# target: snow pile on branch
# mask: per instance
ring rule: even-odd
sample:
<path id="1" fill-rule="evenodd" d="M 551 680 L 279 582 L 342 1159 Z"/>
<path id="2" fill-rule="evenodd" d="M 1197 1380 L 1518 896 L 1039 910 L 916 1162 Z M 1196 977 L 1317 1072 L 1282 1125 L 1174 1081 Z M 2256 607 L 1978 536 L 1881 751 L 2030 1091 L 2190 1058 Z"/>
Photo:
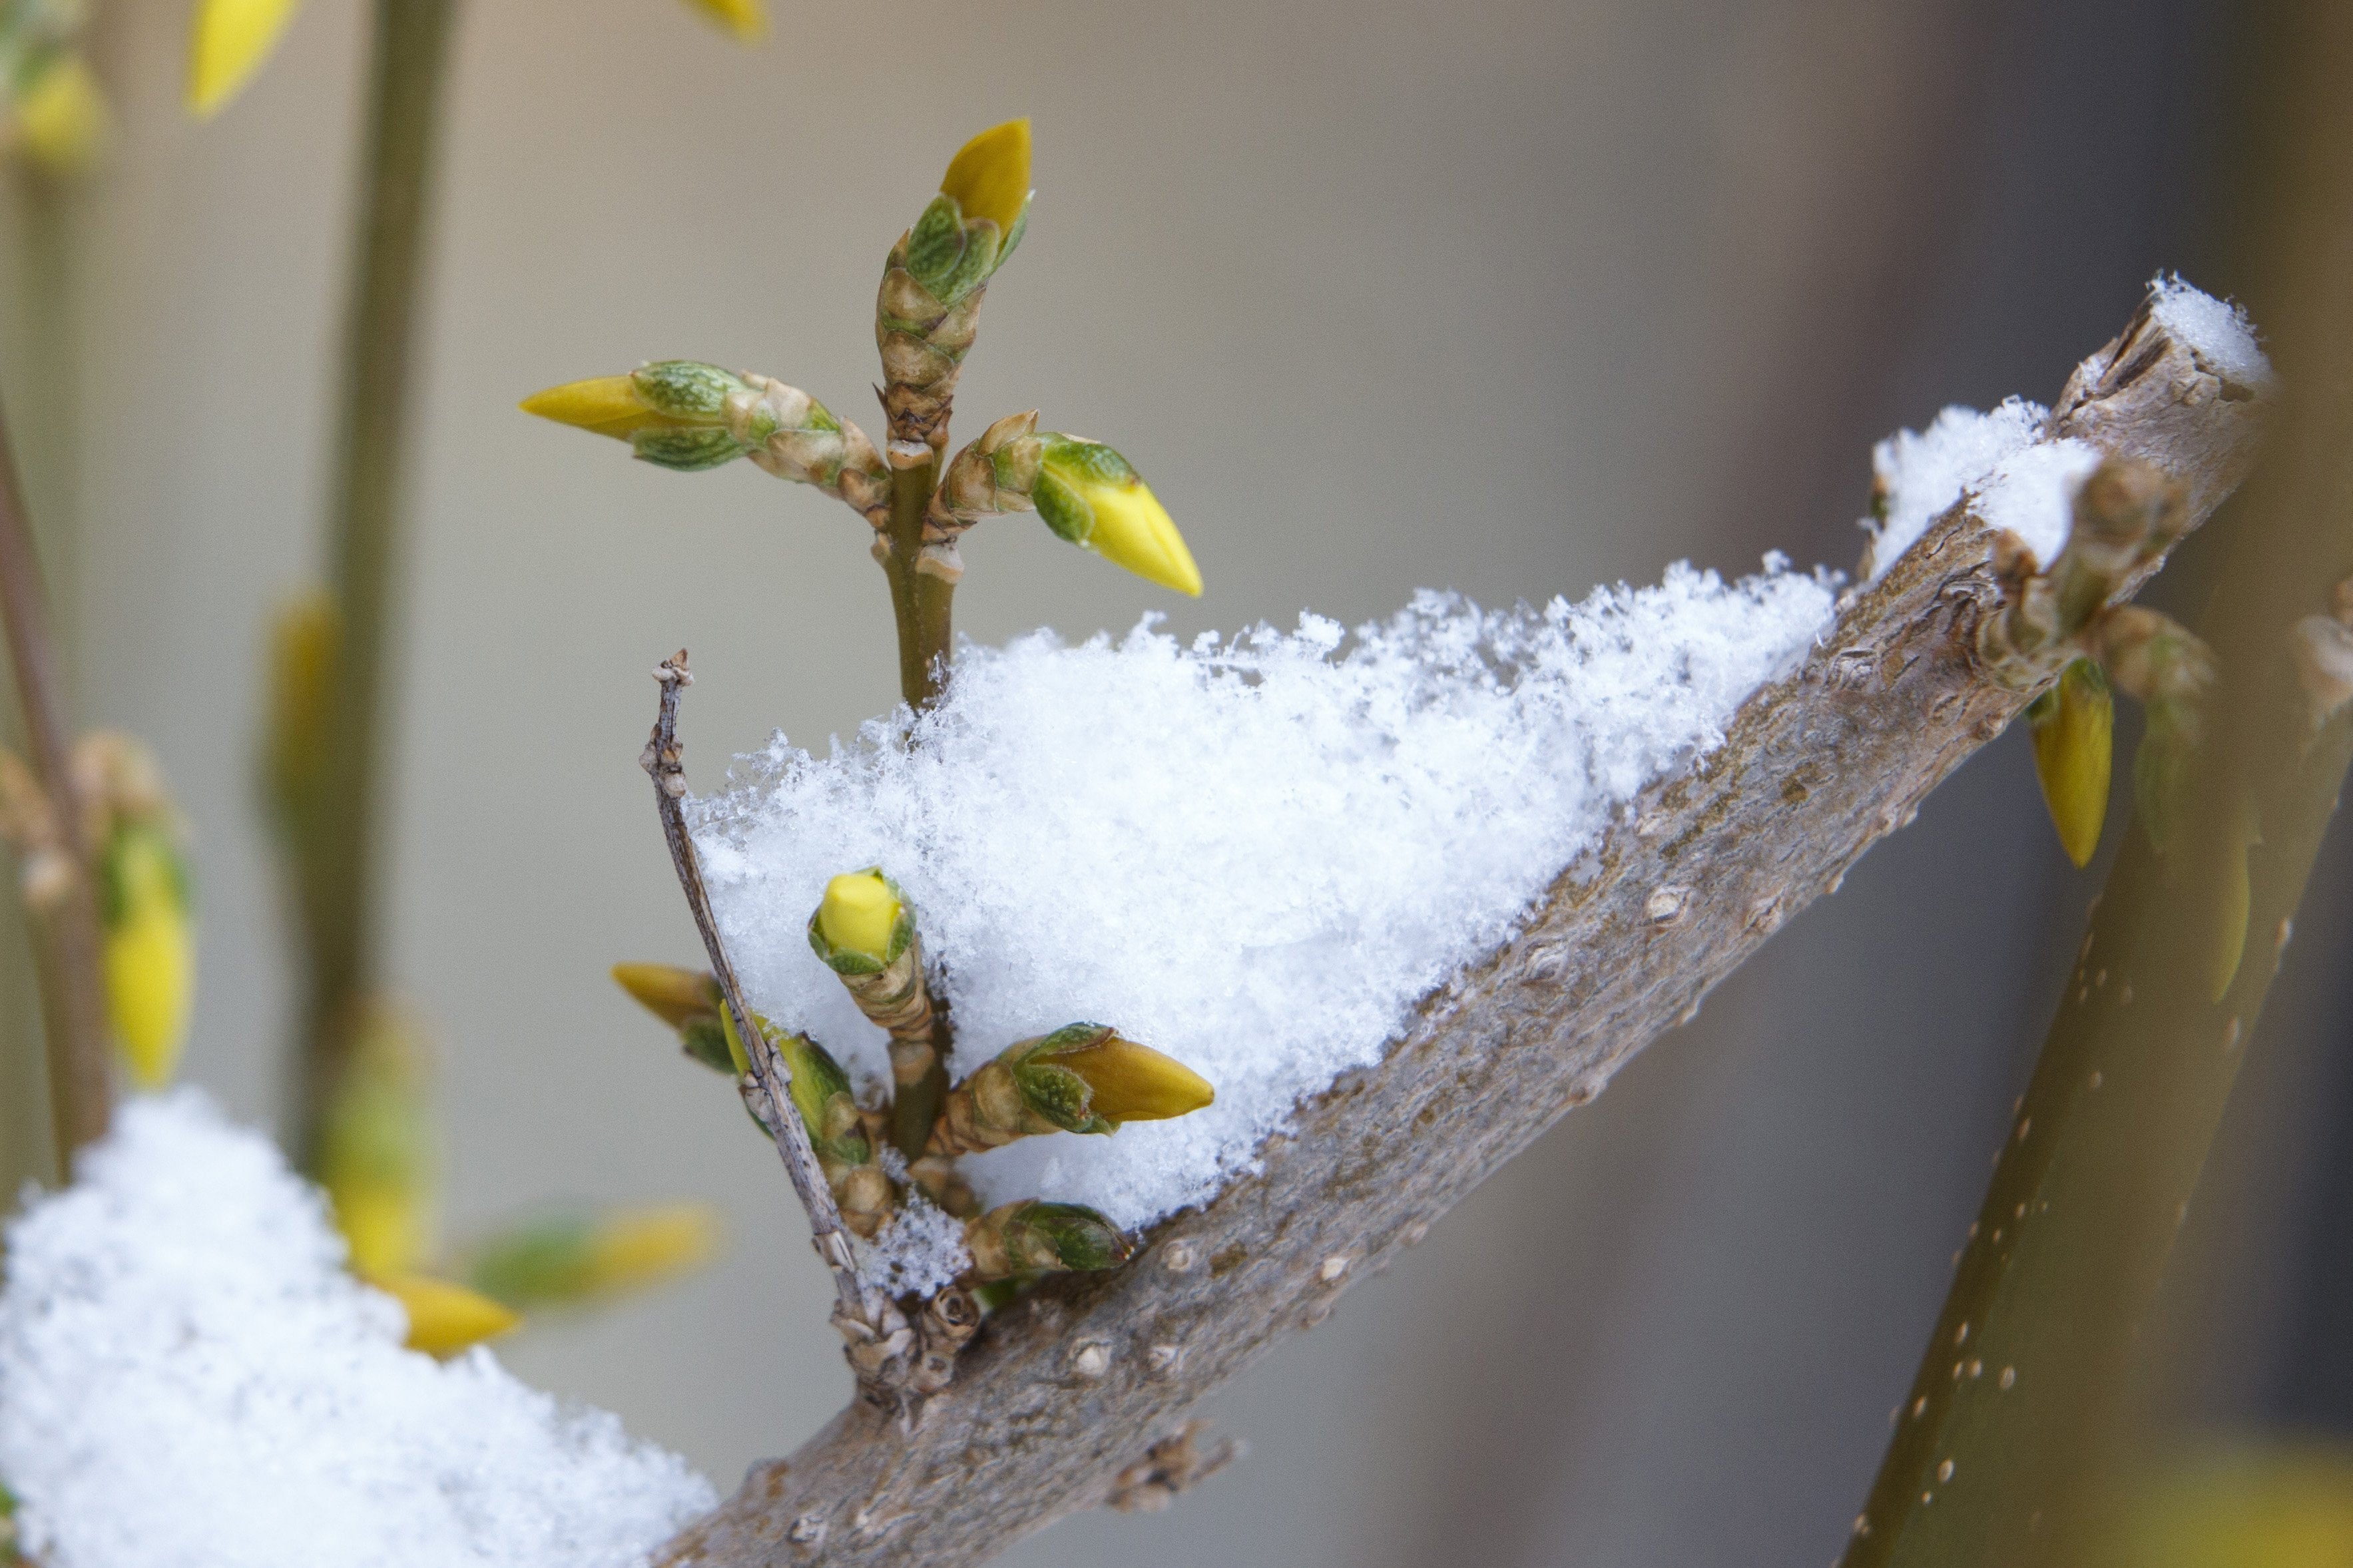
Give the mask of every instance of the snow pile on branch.
<path id="1" fill-rule="evenodd" d="M 2051 410 L 2015 396 L 1987 414 L 1957 405 L 1944 408 L 1925 432 L 1901 431 L 1873 447 L 1874 514 L 1859 524 L 1872 535 L 1862 570 L 1866 581 L 1876 581 L 1923 533 L 1933 521 L 1968 495 L 1974 496 L 1978 515 L 1989 527 L 2014 531 L 2045 565 L 2065 543 L 2074 494 L 2101 458 L 2097 449 L 2077 438 L 2045 439 Z M 2274 374 L 2244 312 L 2175 278 L 2161 275 L 2151 281 L 2150 314 L 2168 334 L 2190 348 L 2198 363 L 2224 383 L 2258 390 L 2270 384 Z"/>
<path id="2" fill-rule="evenodd" d="M 1040 632 L 1000 650 L 964 647 L 949 693 L 904 745 L 904 713 L 820 760 L 776 741 L 752 783 L 695 805 L 693 819 L 721 927 L 754 1005 L 873 1074 L 885 1071 L 881 1037 L 809 950 L 803 929 L 830 875 L 878 863 L 905 888 L 955 1025 L 959 1074 L 1018 1040 L 1080 1019 L 1104 1023 L 1187 1063 L 1216 1084 L 1216 1105 L 1178 1121 L 1129 1124 L 1114 1135 L 1034 1138 L 967 1162 L 989 1202 L 1035 1195 L 1089 1204 L 1132 1227 L 1209 1197 L 1307 1096 L 1377 1058 L 1417 999 L 1505 939 L 1538 897 L 1648 782 L 1714 747 L 1743 699 L 1796 665 L 1833 614 L 1833 582 L 1768 557 L 1767 572 L 1735 584 L 1678 564 L 1656 588 L 1599 590 L 1584 603 L 1495 613 L 1435 592 L 1346 641 L 1338 624 L 1309 615 L 1288 636 L 1263 627 L 1223 644 L 1211 633 L 1186 647 L 1151 626 L 1072 647 Z"/>
<path id="3" fill-rule="evenodd" d="M 6 1289 L 0 1297 L 0 1472 L 22 1500 L 26 1547 L 48 1568 L 616 1568 L 633 1563 L 716 1500 L 711 1486 L 672 1454 L 631 1441 L 609 1414 L 560 1406 L 512 1378 L 485 1350 L 444 1365 L 400 1348 L 406 1323 L 399 1305 L 350 1279 L 320 1196 L 294 1176 L 265 1138 L 230 1125 L 198 1093 L 124 1105 L 110 1139 L 84 1154 L 75 1187 L 36 1203 L 8 1230 Z"/>

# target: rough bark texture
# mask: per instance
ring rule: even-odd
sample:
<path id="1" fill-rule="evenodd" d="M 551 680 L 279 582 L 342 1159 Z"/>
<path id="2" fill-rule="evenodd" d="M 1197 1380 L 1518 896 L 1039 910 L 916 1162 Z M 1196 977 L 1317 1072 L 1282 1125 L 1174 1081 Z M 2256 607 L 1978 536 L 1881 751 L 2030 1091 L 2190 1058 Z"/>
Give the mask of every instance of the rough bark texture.
<path id="1" fill-rule="evenodd" d="M 1103 1502 L 1151 1445 L 1179 1431 L 1196 1402 L 1289 1332 L 1320 1323 L 1345 1289 L 1420 1239 L 1430 1224 L 1569 1109 L 1595 1097 L 1623 1061 L 1680 1020 L 1790 916 L 1830 890 L 1873 842 L 1908 822 L 1930 790 L 2010 721 L 2026 699 L 1987 681 L 1971 655 L 1976 621 L 1998 598 L 1983 523 L 1957 506 L 1877 583 L 1847 597 L 1834 628 L 1794 676 L 1753 696 L 1715 753 L 1646 791 L 1592 855 L 1560 877 L 1521 936 L 1423 1003 L 1380 1067 L 1342 1079 L 1265 1148 L 1263 1172 L 1156 1228 L 1134 1263 L 1112 1276 L 1060 1281 L 989 1321 L 948 1395 L 932 1403 L 913 1433 L 863 1406 L 848 1409 L 791 1459 L 754 1466 L 736 1497 L 670 1544 L 660 1561 L 671 1565 L 976 1563 L 1060 1515 Z M 2143 313 L 2076 372 L 2050 431 L 2154 462 L 2179 481 L 2199 522 L 2231 491 L 2251 461 L 2263 399 L 2221 382 Z"/>

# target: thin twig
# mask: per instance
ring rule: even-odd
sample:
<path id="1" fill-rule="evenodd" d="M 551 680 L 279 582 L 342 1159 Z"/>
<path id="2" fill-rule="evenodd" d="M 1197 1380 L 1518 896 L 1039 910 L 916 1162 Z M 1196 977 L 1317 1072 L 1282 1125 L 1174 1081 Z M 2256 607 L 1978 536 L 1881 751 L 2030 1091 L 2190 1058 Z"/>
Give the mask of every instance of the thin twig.
<path id="1" fill-rule="evenodd" d="M 860 1281 L 841 1214 L 805 1128 L 789 1098 L 789 1072 L 747 1003 L 715 922 L 681 804 L 687 792 L 675 722 L 681 691 L 693 680 L 683 648 L 653 672 L 661 689 L 657 721 L 639 762 L 653 781 L 658 809 L 673 865 L 750 1066 L 755 1111 L 770 1131 L 792 1184 L 808 1217 L 815 1247 L 835 1276 L 839 1315 L 873 1331 L 880 1345 L 908 1331 L 890 1300 Z M 901 1343 L 889 1359 L 896 1361 L 913 1340 Z"/>
<path id="2" fill-rule="evenodd" d="M 110 1123 L 111 1093 L 99 923 L 89 847 L 80 828 L 81 808 L 70 763 L 70 736 L 63 710 L 62 682 L 47 616 L 38 560 L 6 437 L 5 419 L 0 419 L 0 605 L 37 773 L 58 826 L 57 849 L 71 872 L 48 908 L 36 914 L 58 1162 L 62 1172 L 72 1152 L 103 1136 Z"/>
<path id="3" fill-rule="evenodd" d="M 340 395 L 338 457 L 332 506 L 332 563 L 341 633 L 317 828 L 297 849 L 309 974 L 296 1065 L 294 1149 L 306 1164 L 315 1156 L 318 1124 L 332 1095 L 359 1004 L 375 985 L 376 889 L 380 860 L 380 754 L 390 710 L 387 678 L 403 510 L 401 482 L 414 360 L 417 306 L 427 231 L 440 94 L 455 0 L 377 0 L 371 60 L 372 89 L 361 207 Z"/>

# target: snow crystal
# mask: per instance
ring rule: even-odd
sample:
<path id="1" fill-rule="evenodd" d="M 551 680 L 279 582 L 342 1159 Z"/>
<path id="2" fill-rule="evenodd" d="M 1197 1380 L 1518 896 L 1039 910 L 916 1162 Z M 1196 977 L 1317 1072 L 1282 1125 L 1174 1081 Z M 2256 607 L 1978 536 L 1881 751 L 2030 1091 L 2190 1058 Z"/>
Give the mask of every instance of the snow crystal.
<path id="1" fill-rule="evenodd" d="M 462 1568 L 633 1564 L 715 1500 L 712 1488 L 672 1454 L 631 1441 L 612 1415 L 559 1405 L 517 1382 L 483 1349 L 446 1364 L 400 1348 L 406 1323 L 398 1304 L 351 1279 L 320 1196 L 295 1177 L 263 1137 L 231 1125 L 195 1091 L 123 1105 L 109 1139 L 82 1156 L 75 1186 L 37 1202 L 8 1228 L 7 1285 L 0 1299 L 0 1473 L 21 1499 L 26 1545 L 49 1568 Z"/>
<path id="2" fill-rule="evenodd" d="M 1988 414 L 1955 405 L 1943 409 L 1924 433 L 1905 429 L 1875 444 L 1872 457 L 1881 516 L 1860 523 L 1873 534 L 1863 567 L 1865 579 L 1874 581 L 1925 532 L 1928 525 L 1999 466 L 2028 450 L 2042 431 L 2050 411 L 2038 404 L 2013 396 Z"/>
<path id="3" fill-rule="evenodd" d="M 1208 1198 L 1309 1096 L 1346 1069 L 1373 1064 L 1419 998 L 1507 938 L 1538 896 L 1647 783 L 1715 746 L 1746 696 L 1794 667 L 1833 615 L 1833 579 L 1792 573 L 1775 556 L 1763 574 L 1732 584 L 1679 563 L 1656 588 L 1600 590 L 1582 604 L 1492 612 L 1434 592 L 1347 641 L 1338 624 L 1310 615 L 1288 636 L 1262 627 L 1225 643 L 1210 633 L 1186 647 L 1151 626 L 1073 647 L 1039 632 L 999 650 L 965 647 L 949 693 L 904 745 L 904 711 L 820 760 L 777 741 L 758 762 L 760 777 L 693 807 L 698 840 L 721 926 L 755 1006 L 872 1071 L 883 1071 L 882 1040 L 807 945 L 803 928 L 831 874 L 877 863 L 900 881 L 918 913 L 934 983 L 952 1004 L 961 1072 L 1012 1043 L 1076 1020 L 1098 1020 L 1189 1063 L 1217 1086 L 1215 1105 L 1179 1121 L 1128 1124 L 1115 1135 L 1035 1137 L 965 1163 L 990 1203 L 1032 1195 L 1090 1204 L 1131 1227 Z"/>
<path id="4" fill-rule="evenodd" d="M 897 1210 L 871 1242 L 852 1238 L 852 1247 L 861 1282 L 895 1297 L 911 1293 L 929 1297 L 971 1267 L 971 1257 L 964 1244 L 964 1224 L 917 1194 Z"/>

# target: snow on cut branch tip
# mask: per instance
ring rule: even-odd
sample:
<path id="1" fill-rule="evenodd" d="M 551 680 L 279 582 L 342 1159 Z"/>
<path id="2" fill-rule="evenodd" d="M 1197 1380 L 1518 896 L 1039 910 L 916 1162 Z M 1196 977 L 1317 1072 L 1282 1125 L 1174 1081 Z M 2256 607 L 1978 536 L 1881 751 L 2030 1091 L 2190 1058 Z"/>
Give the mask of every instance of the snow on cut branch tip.
<path id="1" fill-rule="evenodd" d="M 2043 564 L 2052 560 L 2065 541 L 2074 493 L 2103 455 L 2091 442 L 2052 435 L 2050 409 L 2014 396 L 1988 413 L 1949 405 L 1923 432 L 1902 430 L 1873 447 L 1873 514 L 1860 524 L 1871 536 L 1861 570 L 1865 582 L 1874 581 L 1925 532 L 1930 522 L 1967 497 L 1973 497 L 1984 522 L 2017 533 Z M 2183 347 L 2216 396 L 2250 396 L 2269 391 L 2274 374 L 2242 310 L 2205 294 L 2174 275 L 2160 274 L 2151 280 L 2144 310 L 2167 337 Z M 2206 390 L 2183 388 L 2183 395 L 2195 398 Z"/>

